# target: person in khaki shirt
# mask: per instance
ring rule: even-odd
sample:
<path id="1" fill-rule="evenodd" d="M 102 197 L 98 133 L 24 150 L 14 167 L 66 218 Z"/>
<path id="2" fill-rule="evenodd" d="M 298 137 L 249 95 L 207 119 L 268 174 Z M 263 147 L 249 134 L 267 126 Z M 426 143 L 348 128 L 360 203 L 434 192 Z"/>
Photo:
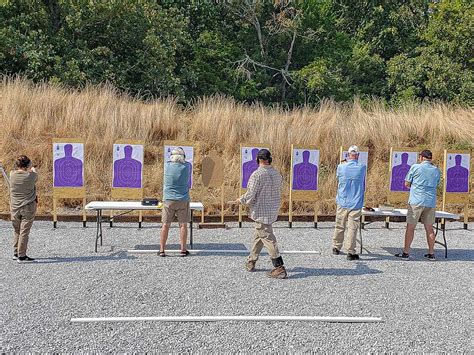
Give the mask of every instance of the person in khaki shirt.
<path id="1" fill-rule="evenodd" d="M 251 272 L 255 271 L 255 267 L 259 254 L 265 245 L 271 258 L 274 268 L 267 276 L 279 279 L 283 279 L 287 277 L 287 273 L 277 245 L 277 241 L 273 231 L 272 225 L 277 219 L 280 206 L 282 178 L 279 172 L 271 166 L 272 159 L 271 154 L 267 149 L 261 149 L 257 155 L 257 163 L 259 166 L 257 170 L 253 172 L 249 179 L 246 193 L 234 202 L 238 204 L 248 205 L 250 209 L 250 218 L 256 222 L 255 238 L 252 246 L 251 251 L 246 263 L 246 269 Z"/>
<path id="2" fill-rule="evenodd" d="M 27 248 L 30 231 L 35 218 L 37 202 L 36 189 L 35 185 L 38 179 L 38 175 L 35 168 L 31 166 L 31 161 L 26 155 L 21 155 L 16 159 L 15 164 L 16 170 L 11 171 L 10 176 L 10 200 L 11 218 L 14 230 L 14 254 L 13 259 L 20 263 L 33 262 L 36 260 L 26 255 Z"/>

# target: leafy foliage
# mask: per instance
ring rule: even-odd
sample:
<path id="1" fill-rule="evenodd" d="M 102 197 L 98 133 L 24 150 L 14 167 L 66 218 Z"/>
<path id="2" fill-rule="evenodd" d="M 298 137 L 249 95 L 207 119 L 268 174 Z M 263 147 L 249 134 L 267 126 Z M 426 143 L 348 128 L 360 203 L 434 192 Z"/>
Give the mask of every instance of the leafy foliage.
<path id="1" fill-rule="evenodd" d="M 245 101 L 287 105 L 318 104 L 323 98 L 330 97 L 341 102 L 355 97 L 378 97 L 394 104 L 415 100 L 437 99 L 471 106 L 474 102 L 473 46 L 474 14 L 472 2 L 465 0 L 323 0 L 289 1 L 240 0 L 225 2 L 208 0 L 176 1 L 139 0 L 135 1 L 43 0 L 6 0 L 0 4 L 0 70 L 5 75 L 19 74 L 36 81 L 50 81 L 72 87 L 108 82 L 120 89 L 144 97 L 175 96 L 183 103 L 198 97 L 220 93 Z"/>

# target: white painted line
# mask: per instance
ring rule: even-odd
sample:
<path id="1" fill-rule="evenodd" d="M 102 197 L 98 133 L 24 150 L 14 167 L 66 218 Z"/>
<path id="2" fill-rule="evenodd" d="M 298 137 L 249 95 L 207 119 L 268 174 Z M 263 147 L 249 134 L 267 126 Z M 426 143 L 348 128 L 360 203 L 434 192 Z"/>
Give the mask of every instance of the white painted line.
<path id="1" fill-rule="evenodd" d="M 207 249 L 197 250 L 190 249 L 188 250 L 191 254 L 206 253 L 220 253 L 227 254 L 225 253 L 240 254 L 246 254 L 250 252 L 245 249 L 237 250 L 215 249 Z M 126 251 L 127 253 L 136 254 L 155 254 L 159 253 L 159 250 L 143 249 L 131 249 Z M 298 250 L 292 251 L 280 251 L 280 254 L 316 254 L 320 255 L 322 253 L 319 251 L 300 251 Z M 180 253 L 180 250 L 165 250 L 165 253 Z M 265 255 L 265 252 L 261 253 Z"/>
<path id="2" fill-rule="evenodd" d="M 293 321 L 308 322 L 321 322 L 344 323 L 370 323 L 383 322 L 382 318 L 374 317 L 335 317 L 313 316 L 178 316 L 176 317 L 115 317 L 81 318 L 73 318 L 69 321 L 73 323 L 86 323 L 109 322 L 139 322 L 143 321 L 166 322 L 209 322 L 232 321 L 247 321 L 245 322 L 254 321 L 287 322 Z"/>

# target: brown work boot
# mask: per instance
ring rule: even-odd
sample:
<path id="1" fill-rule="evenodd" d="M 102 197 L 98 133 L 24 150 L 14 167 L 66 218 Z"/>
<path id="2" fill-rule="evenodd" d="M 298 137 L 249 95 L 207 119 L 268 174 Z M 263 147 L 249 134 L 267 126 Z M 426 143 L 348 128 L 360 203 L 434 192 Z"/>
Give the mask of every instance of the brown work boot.
<path id="1" fill-rule="evenodd" d="M 246 269 L 250 272 L 254 272 L 255 270 L 256 261 L 254 261 L 248 260 L 245 264 Z"/>
<path id="2" fill-rule="evenodd" d="M 287 278 L 287 274 L 286 270 L 284 266 L 279 266 L 275 268 L 272 271 L 267 274 L 269 278 L 283 279 Z"/>

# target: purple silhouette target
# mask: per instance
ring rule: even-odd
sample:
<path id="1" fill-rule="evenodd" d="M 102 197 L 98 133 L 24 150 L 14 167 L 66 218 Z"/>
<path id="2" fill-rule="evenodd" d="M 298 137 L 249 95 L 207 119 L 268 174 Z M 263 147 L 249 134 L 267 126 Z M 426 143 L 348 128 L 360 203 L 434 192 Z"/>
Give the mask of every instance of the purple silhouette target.
<path id="1" fill-rule="evenodd" d="M 83 143 L 53 143 L 53 187 L 84 187 L 84 170 L 83 166 L 84 158 L 84 147 Z"/>
<path id="2" fill-rule="evenodd" d="M 143 145 L 127 144 L 113 144 L 113 179 L 112 188 L 142 188 L 144 147 Z"/>
<path id="3" fill-rule="evenodd" d="M 417 162 L 418 153 L 414 152 L 392 151 L 390 186 L 390 191 L 395 192 L 399 192 L 410 191 L 405 185 L 405 179 L 408 172 L 411 166 Z"/>
<path id="4" fill-rule="evenodd" d="M 319 156 L 319 150 L 307 149 L 293 149 L 292 186 L 292 190 L 300 190 L 317 191 L 318 189 Z"/>
<path id="5" fill-rule="evenodd" d="M 469 192 L 469 184 L 470 162 L 470 154 L 453 153 L 447 153 L 447 162 L 446 166 L 447 170 L 446 177 L 446 192 Z"/>
<path id="6" fill-rule="evenodd" d="M 164 161 L 165 163 L 171 160 L 170 159 L 170 158 L 172 150 L 179 147 L 183 149 L 185 153 L 186 157 L 185 156 L 186 164 L 190 172 L 188 183 L 189 188 L 192 188 L 193 184 L 193 164 L 194 152 L 194 148 L 193 146 L 165 145 L 164 148 Z"/>
<path id="7" fill-rule="evenodd" d="M 242 188 L 247 188 L 249 178 L 256 169 L 257 171 L 258 165 L 256 159 L 259 150 L 265 147 L 241 147 L 241 174 Z"/>

